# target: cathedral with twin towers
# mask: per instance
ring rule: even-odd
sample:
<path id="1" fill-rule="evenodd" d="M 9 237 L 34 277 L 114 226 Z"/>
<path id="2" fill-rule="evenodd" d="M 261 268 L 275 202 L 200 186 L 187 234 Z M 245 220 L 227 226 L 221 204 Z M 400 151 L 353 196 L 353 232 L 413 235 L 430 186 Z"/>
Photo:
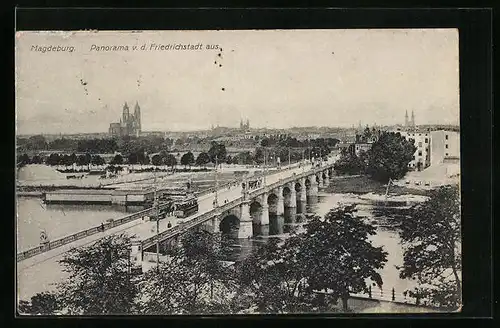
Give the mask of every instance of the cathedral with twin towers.
<path id="1" fill-rule="evenodd" d="M 132 115 L 126 101 L 123 107 L 122 116 L 119 123 L 110 123 L 109 129 L 109 133 L 111 137 L 134 136 L 139 136 L 141 129 L 141 109 L 137 101 L 134 108 L 134 112 Z"/>

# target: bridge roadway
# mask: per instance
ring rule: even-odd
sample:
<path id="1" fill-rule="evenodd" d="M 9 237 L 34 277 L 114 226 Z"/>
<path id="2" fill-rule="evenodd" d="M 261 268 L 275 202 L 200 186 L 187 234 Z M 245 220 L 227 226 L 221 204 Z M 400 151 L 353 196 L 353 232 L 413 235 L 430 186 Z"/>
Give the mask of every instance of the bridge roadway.
<path id="1" fill-rule="evenodd" d="M 106 236 L 122 233 L 126 233 L 130 235 L 135 235 L 138 240 L 146 240 L 156 236 L 156 222 L 152 221 L 135 220 L 76 241 L 20 261 L 16 263 L 17 271 L 17 285 L 18 297 L 21 299 L 28 299 L 35 294 L 41 292 L 51 290 L 55 288 L 54 284 L 67 278 L 68 274 L 62 271 L 62 266 L 57 262 L 63 258 L 64 254 L 72 249 L 89 245 Z M 188 222 L 197 218 L 201 213 L 212 210 L 215 193 L 213 192 L 199 197 L 199 213 L 185 219 L 178 219 L 171 217 L 160 221 L 160 232 L 166 232 L 169 219 L 174 229 L 181 221 Z M 312 165 L 302 163 L 301 167 L 292 164 L 291 168 L 281 170 L 266 177 L 266 185 L 272 184 L 288 177 L 293 176 L 293 173 L 299 174 L 308 170 L 312 170 Z M 237 186 L 230 189 L 219 190 L 218 195 L 219 205 L 224 206 L 224 200 L 230 202 L 241 197 L 241 183 Z M 331 164 L 336 160 L 333 158 L 329 158 L 327 164 Z"/>
<path id="2" fill-rule="evenodd" d="M 175 224 L 171 228 L 167 228 L 168 220 L 160 221 L 160 240 L 164 240 L 172 237 L 192 227 L 194 222 L 197 221 L 195 225 L 201 224 L 204 221 L 210 220 L 210 212 L 216 213 L 222 211 L 219 209 L 217 210 L 213 207 L 214 193 L 212 193 L 203 197 L 199 198 L 199 212 L 187 218 L 180 220 L 176 220 Z M 311 164 L 307 164 L 300 167 L 293 167 L 289 169 L 280 171 L 266 177 L 266 185 L 249 191 L 250 195 L 264 191 L 266 187 L 285 179 L 302 173 L 309 172 L 313 173 Z M 135 235 L 137 240 L 142 241 L 142 249 L 146 249 L 156 243 L 157 235 L 155 221 L 148 224 L 133 226 L 128 232 Z M 218 202 L 220 208 L 237 206 L 231 203 L 241 199 L 242 195 L 242 188 L 241 184 L 235 187 L 220 190 L 218 194 Z M 323 164 L 323 167 L 333 163 L 333 159 L 328 162 Z M 224 206 L 227 201 L 228 205 Z"/>

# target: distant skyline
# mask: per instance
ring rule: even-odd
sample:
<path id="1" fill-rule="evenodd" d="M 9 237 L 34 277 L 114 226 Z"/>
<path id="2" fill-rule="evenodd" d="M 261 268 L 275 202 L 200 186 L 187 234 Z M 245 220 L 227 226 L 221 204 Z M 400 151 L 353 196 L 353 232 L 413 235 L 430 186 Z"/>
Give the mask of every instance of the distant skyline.
<path id="1" fill-rule="evenodd" d="M 212 126 L 239 127 L 240 119 L 249 119 L 251 128 L 282 128 L 310 126 L 348 127 L 362 125 L 388 125 L 403 124 L 405 111 L 414 111 L 417 125 L 434 124 L 459 124 L 458 31 L 453 29 L 406 30 L 305 30 L 251 31 L 154 31 L 136 33 L 124 32 L 82 32 L 48 33 L 24 32 L 16 37 L 16 113 L 18 134 L 67 134 L 108 132 L 109 123 L 119 121 L 125 101 L 132 107 L 137 100 L 141 106 L 143 131 L 183 131 L 206 130 Z M 154 44 L 217 44 L 222 50 L 204 50 L 100 51 L 90 50 L 92 45 L 149 45 Z M 33 52 L 33 45 L 75 46 L 74 52 Z"/>

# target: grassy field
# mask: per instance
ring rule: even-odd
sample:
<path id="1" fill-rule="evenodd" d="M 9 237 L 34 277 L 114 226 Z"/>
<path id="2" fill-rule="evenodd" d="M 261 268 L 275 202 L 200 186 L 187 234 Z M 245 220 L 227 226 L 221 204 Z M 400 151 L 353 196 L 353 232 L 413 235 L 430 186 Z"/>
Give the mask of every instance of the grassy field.
<path id="1" fill-rule="evenodd" d="M 371 179 L 366 176 L 338 176 L 330 179 L 330 183 L 327 189 L 328 192 L 339 193 L 348 193 L 361 194 L 370 193 L 385 194 L 387 186 L 377 181 Z M 389 194 L 394 195 L 402 195 L 409 194 L 427 196 L 429 191 L 398 186 L 391 185 L 389 189 Z"/>

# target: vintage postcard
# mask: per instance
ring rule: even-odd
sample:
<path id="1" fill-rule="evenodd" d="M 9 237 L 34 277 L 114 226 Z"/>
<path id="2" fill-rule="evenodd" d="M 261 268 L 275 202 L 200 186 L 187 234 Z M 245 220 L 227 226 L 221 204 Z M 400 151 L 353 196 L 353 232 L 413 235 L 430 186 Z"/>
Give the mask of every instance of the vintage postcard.
<path id="1" fill-rule="evenodd" d="M 454 29 L 327 29 L 323 30 L 78 31 L 16 31 L 16 158 L 17 310 L 19 315 L 166 315 L 334 313 L 421 313 L 461 311 L 462 292 L 460 193 L 459 62 L 458 31 Z"/>

